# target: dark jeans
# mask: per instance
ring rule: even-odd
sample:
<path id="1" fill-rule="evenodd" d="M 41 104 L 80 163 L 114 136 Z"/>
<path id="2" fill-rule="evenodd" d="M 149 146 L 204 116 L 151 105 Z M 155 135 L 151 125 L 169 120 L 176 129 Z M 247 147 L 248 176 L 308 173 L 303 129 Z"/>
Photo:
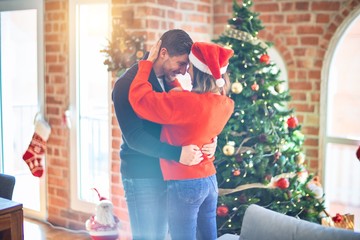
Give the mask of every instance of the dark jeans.
<path id="1" fill-rule="evenodd" d="M 122 178 L 128 208 L 131 226 L 132 234 L 134 240 L 164 240 L 167 232 L 167 213 L 166 182 L 160 179 L 130 179 Z"/>
<path id="2" fill-rule="evenodd" d="M 172 240 L 193 240 L 197 239 L 206 240 L 213 240 L 217 238 L 216 212 L 218 193 L 218 189 L 216 176 L 214 175 L 206 178 L 186 180 L 168 181 L 168 200 L 169 222 L 170 234 Z"/>

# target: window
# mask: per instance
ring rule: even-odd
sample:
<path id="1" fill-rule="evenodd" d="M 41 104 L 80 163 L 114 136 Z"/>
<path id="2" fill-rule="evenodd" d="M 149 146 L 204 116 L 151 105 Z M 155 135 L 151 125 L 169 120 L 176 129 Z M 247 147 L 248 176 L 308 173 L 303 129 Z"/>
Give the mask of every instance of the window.
<path id="1" fill-rule="evenodd" d="M 70 74 L 71 102 L 69 110 L 71 118 L 71 159 L 72 165 L 71 188 L 71 199 L 72 207 L 78 210 L 88 211 L 90 206 L 89 203 L 98 201 L 97 194 L 91 189 L 96 187 L 102 195 L 109 196 L 110 176 L 109 178 L 110 128 L 109 119 L 110 97 L 109 75 L 107 71 L 107 67 L 103 64 L 104 57 L 100 50 L 106 47 L 109 33 L 110 5 L 108 0 L 80 0 L 76 1 L 69 1 L 70 9 L 70 24 L 73 28 L 70 32 Z"/>
<path id="2" fill-rule="evenodd" d="M 357 59 L 357 55 L 360 54 L 360 45 L 358 44 L 360 40 L 360 8 L 358 8 L 355 13 L 350 15 L 338 29 L 329 48 L 329 56 L 326 60 L 324 70 L 325 68 L 323 79 L 327 81 L 321 93 L 324 97 L 324 105 L 321 124 L 322 130 L 320 135 L 323 139 L 322 159 L 323 163 L 325 195 L 326 205 L 329 213 L 333 216 L 337 213 L 351 213 L 356 214 L 360 213 L 360 189 L 357 184 L 360 179 L 360 174 L 359 162 L 356 158 L 356 151 L 360 143 L 360 125 L 358 124 L 360 115 L 360 94 L 360 86 L 358 74 L 360 63 Z M 355 221 L 354 231 L 359 231 L 360 227 L 360 221 Z"/>
<path id="3" fill-rule="evenodd" d="M 11 1 L 0 1 L 0 143 L 0 171 L 17 177 L 12 200 L 23 203 L 24 213 L 28 216 L 39 218 L 44 218 L 46 214 L 46 192 L 45 177 L 37 178 L 32 175 L 27 165 L 23 160 L 22 157 L 30 142 L 34 131 L 34 117 L 44 117 L 43 113 L 44 109 L 44 64 L 43 5 L 43 1 L 35 0 L 13 0 Z M 42 161 L 43 166 L 46 167 L 46 160 L 45 157 Z"/>

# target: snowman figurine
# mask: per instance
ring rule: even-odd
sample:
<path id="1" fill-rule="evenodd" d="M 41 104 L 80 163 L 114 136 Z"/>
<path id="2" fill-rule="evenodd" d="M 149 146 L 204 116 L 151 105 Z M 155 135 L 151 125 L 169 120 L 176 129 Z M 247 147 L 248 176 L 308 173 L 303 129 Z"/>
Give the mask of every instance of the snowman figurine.
<path id="1" fill-rule="evenodd" d="M 96 214 L 90 217 L 85 223 L 86 230 L 88 231 L 92 239 L 93 240 L 116 240 L 118 237 L 118 231 L 120 227 L 120 223 L 118 218 L 113 214 L 113 206 L 112 202 L 105 198 L 100 196 L 99 192 L 95 189 L 94 189 L 97 193 L 99 197 L 99 202 L 96 207 Z"/>

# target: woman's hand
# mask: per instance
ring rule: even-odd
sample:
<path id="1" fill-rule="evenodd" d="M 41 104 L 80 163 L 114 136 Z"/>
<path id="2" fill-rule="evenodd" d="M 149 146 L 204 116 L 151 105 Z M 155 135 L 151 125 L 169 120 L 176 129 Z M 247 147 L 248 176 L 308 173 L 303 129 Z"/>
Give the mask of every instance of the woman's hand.
<path id="1" fill-rule="evenodd" d="M 152 61 L 154 63 L 155 61 L 158 57 L 160 49 L 161 43 L 163 41 L 159 40 L 156 44 L 151 47 L 147 60 L 150 61 Z"/>
<path id="2" fill-rule="evenodd" d="M 195 165 L 199 163 L 203 160 L 203 155 L 198 146 L 194 145 L 186 145 L 188 146 L 183 146 L 182 149 L 179 162 L 180 163 L 184 165 L 190 166 Z"/>
<path id="3" fill-rule="evenodd" d="M 215 154 L 216 149 L 217 145 L 217 137 L 218 139 L 217 135 L 213 140 L 213 142 L 208 144 L 205 144 L 201 149 L 202 153 L 206 154 L 209 157 L 207 158 L 212 158 Z"/>

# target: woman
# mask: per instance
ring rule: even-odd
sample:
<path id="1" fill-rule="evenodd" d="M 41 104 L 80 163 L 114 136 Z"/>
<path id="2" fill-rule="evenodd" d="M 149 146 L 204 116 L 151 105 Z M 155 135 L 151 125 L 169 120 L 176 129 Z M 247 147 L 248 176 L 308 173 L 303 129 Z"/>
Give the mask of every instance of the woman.
<path id="1" fill-rule="evenodd" d="M 134 110 L 141 117 L 162 124 L 161 140 L 172 145 L 180 146 L 192 143 L 200 147 L 209 142 L 221 132 L 234 110 L 234 102 L 225 94 L 230 81 L 225 81 L 222 77 L 226 72 L 229 59 L 233 55 L 233 51 L 212 43 L 197 42 L 193 44 L 189 57 L 190 61 L 188 72 L 192 80 L 193 87 L 191 92 L 187 91 L 172 91 L 168 93 L 157 93 L 153 91 L 148 80 L 153 63 L 167 54 L 165 47 L 160 49 L 161 40 L 151 50 L 147 60 L 140 61 L 138 72 L 131 85 L 129 95 L 129 100 Z M 161 168 L 164 178 L 168 183 L 168 193 L 169 223 L 170 233 L 172 240 L 181 240 L 204 239 L 209 240 L 217 238 L 216 216 L 217 194 L 216 170 L 213 163 L 214 157 L 209 158 L 204 154 L 204 160 L 197 165 L 187 166 L 171 159 L 161 159 Z"/>

